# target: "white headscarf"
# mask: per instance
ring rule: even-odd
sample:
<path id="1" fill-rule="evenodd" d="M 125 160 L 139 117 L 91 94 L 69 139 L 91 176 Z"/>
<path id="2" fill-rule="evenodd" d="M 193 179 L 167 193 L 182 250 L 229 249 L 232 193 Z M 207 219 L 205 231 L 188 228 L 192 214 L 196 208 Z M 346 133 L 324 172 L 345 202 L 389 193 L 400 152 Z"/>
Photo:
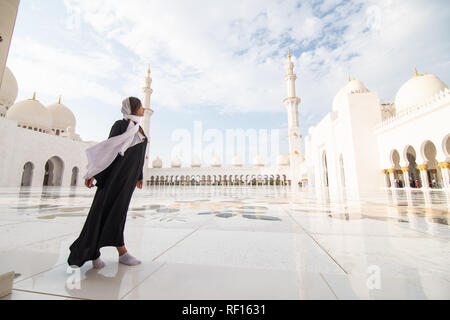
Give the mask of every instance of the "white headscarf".
<path id="1" fill-rule="evenodd" d="M 123 134 L 112 137 L 89 148 L 85 151 L 88 159 L 87 172 L 83 178 L 88 179 L 99 173 L 108 167 L 114 160 L 119 153 L 122 157 L 127 149 L 141 142 L 144 137 L 138 130 L 139 130 L 140 121 L 142 117 L 133 115 L 131 114 L 130 101 L 127 97 L 122 103 L 122 107 L 121 111 L 123 114 L 124 119 L 130 119 L 127 129 Z M 132 122 L 136 122 L 136 125 Z"/>

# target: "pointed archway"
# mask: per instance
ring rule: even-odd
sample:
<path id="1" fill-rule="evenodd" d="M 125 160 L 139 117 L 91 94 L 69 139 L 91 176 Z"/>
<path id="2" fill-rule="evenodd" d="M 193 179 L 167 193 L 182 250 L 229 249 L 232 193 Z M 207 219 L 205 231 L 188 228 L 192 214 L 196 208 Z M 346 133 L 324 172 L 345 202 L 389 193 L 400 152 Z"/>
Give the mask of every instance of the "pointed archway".
<path id="1" fill-rule="evenodd" d="M 33 176 L 34 166 L 32 162 L 28 162 L 24 164 L 22 176 L 21 182 L 21 186 L 31 186 L 32 184 L 32 180 Z"/>
<path id="2" fill-rule="evenodd" d="M 48 160 L 45 165 L 45 172 L 44 177 L 43 186 L 61 186 L 62 184 L 62 180 L 64 168 L 64 164 L 62 160 L 62 159 L 57 156 L 54 156 Z"/>

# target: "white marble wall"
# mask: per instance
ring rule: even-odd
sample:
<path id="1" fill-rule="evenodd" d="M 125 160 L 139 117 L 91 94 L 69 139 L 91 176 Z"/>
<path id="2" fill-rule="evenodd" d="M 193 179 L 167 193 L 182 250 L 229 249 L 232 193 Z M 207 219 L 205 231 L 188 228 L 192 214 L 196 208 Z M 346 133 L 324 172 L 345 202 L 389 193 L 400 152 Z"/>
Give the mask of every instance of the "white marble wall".
<path id="1" fill-rule="evenodd" d="M 8 119 L 0 118 L 0 125 L 0 168 L 0 186 L 5 187 L 16 187 L 21 185 L 23 170 L 24 165 L 28 162 L 32 162 L 34 167 L 32 179 L 32 186 L 42 186 L 45 172 L 45 165 L 48 160 L 55 156 L 59 157 L 62 161 L 63 166 L 62 179 L 62 186 L 70 186 L 73 168 L 77 166 L 79 170 L 77 184 L 82 183 L 82 176 L 84 175 L 87 162 L 85 151 L 92 143 L 71 140 L 60 136 L 55 136 L 17 127 L 17 122 Z"/>

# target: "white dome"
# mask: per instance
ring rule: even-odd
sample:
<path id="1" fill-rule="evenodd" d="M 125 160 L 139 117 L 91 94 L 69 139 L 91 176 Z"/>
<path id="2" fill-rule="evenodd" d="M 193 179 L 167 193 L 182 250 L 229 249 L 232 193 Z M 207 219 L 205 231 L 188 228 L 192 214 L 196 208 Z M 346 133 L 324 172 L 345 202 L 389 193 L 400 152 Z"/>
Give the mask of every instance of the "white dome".
<path id="1" fill-rule="evenodd" d="M 162 166 L 163 164 L 161 159 L 157 156 L 153 159 L 152 163 L 152 167 L 155 168 L 162 168 Z"/>
<path id="2" fill-rule="evenodd" d="M 254 166 L 264 166 L 264 160 L 262 156 L 258 155 L 257 155 L 254 160 Z"/>
<path id="3" fill-rule="evenodd" d="M 58 129 L 66 131 L 69 126 L 75 128 L 76 124 L 76 120 L 74 115 L 70 109 L 64 105 L 59 102 L 57 103 L 51 104 L 46 107 L 52 114 L 53 122 L 52 129 Z"/>
<path id="4" fill-rule="evenodd" d="M 348 94 L 361 93 L 365 93 L 369 92 L 369 91 L 361 81 L 354 79 L 349 82 L 346 87 L 346 93 Z"/>
<path id="5" fill-rule="evenodd" d="M 237 155 L 235 155 L 232 160 L 232 166 L 234 166 L 239 167 L 243 165 L 243 164 L 239 156 Z"/>
<path id="6" fill-rule="evenodd" d="M 419 75 L 415 76 L 402 85 L 396 95 L 395 102 L 395 106 L 397 114 L 400 110 L 404 110 L 411 106 L 416 105 L 421 105 L 426 103 L 429 98 L 447 88 L 447 85 L 434 75 L 430 74 L 426 74 L 424 75 Z"/>
<path id="7" fill-rule="evenodd" d="M 285 166 L 289 165 L 289 160 L 285 155 L 281 154 L 277 157 L 277 165 L 280 166 Z"/>
<path id="8" fill-rule="evenodd" d="M 194 155 L 194 156 L 191 162 L 191 167 L 201 167 L 201 161 L 197 155 Z"/>
<path id="9" fill-rule="evenodd" d="M 211 164 L 212 167 L 220 167 L 221 165 L 221 161 L 219 157 L 218 156 L 214 156 Z"/>
<path id="10" fill-rule="evenodd" d="M 369 91 L 361 81 L 355 79 L 348 82 L 347 85 L 340 89 L 336 95 L 333 101 L 332 108 L 333 111 L 338 111 L 342 105 L 346 104 L 347 102 L 348 94 L 362 93 L 366 93 L 369 92 Z"/>
<path id="11" fill-rule="evenodd" d="M 344 86 L 344 87 L 340 89 L 336 95 L 333 100 L 332 106 L 332 110 L 335 111 L 336 111 L 340 108 L 339 107 L 346 103 L 347 96 L 346 92 L 347 86 Z"/>
<path id="12" fill-rule="evenodd" d="M 176 156 L 172 159 L 171 163 L 171 167 L 174 168 L 180 168 L 181 166 L 181 161 L 178 156 Z"/>
<path id="13" fill-rule="evenodd" d="M 3 77 L 0 90 L 0 105 L 4 106 L 9 107 L 13 105 L 17 97 L 18 93 L 18 85 L 15 77 L 11 71 L 7 66 L 4 71 Z"/>
<path id="14" fill-rule="evenodd" d="M 19 125 L 24 125 L 28 126 L 35 127 L 45 130 L 51 130 L 53 120 L 51 112 L 46 108 L 37 100 L 31 99 L 18 102 L 11 106 L 6 114 L 6 118 L 12 120 L 17 120 Z"/>

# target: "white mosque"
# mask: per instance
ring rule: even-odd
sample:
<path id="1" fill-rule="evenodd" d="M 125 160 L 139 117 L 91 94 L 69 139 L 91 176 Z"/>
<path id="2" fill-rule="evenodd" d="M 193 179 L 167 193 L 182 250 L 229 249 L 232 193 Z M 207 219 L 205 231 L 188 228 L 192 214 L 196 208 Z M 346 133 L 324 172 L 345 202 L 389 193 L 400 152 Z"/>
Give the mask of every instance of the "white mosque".
<path id="1" fill-rule="evenodd" d="M 181 160 L 177 157 L 171 160 L 170 167 L 164 168 L 160 158 L 156 156 L 147 174 L 147 185 L 289 185 L 325 189 L 331 194 L 358 196 L 363 192 L 387 188 L 450 189 L 449 175 L 450 161 L 450 97 L 449 88 L 436 75 L 420 74 L 414 69 L 414 76 L 403 84 L 396 95 L 394 103 L 380 103 L 377 92 L 368 90 L 361 81 L 349 78 L 348 82 L 336 95 L 333 101 L 332 110 L 315 126 L 311 127 L 305 140 L 305 156 L 301 151 L 301 141 L 298 112 L 299 99 L 296 95 L 294 67 L 289 53 L 286 69 L 287 98 L 283 101 L 287 110 L 289 139 L 289 156 L 279 155 L 276 166 L 266 167 L 260 155 L 256 157 L 252 166 L 243 167 L 239 156 L 234 156 L 231 167 L 223 167 L 218 157 L 214 158 L 210 166 L 202 165 L 198 157 L 194 157 L 190 167 L 181 167 Z"/>
<path id="2" fill-rule="evenodd" d="M 275 166 L 266 166 L 262 156 L 256 156 L 252 165 L 244 166 L 240 158 L 235 155 L 230 166 L 223 166 L 217 156 L 207 166 L 195 155 L 189 167 L 182 167 L 180 159 L 176 156 L 166 168 L 159 157 L 154 157 L 150 168 L 148 144 L 144 172 L 145 185 L 287 185 L 325 189 L 331 194 L 344 193 L 359 194 L 365 190 L 388 188 L 450 189 L 449 178 L 450 156 L 450 89 L 436 75 L 415 73 L 398 91 L 394 103 L 380 103 L 377 92 L 368 90 L 361 81 L 349 78 L 348 82 L 335 96 L 331 111 L 315 126 L 311 127 L 305 140 L 305 154 L 301 149 L 300 123 L 297 109 L 301 101 L 296 95 L 294 65 L 289 52 L 285 78 L 288 96 L 283 100 L 288 118 L 289 152 L 287 156 L 280 154 Z M 17 102 L 18 84 L 11 70 L 5 67 L 0 88 L 0 187 L 29 186 L 79 186 L 87 164 L 85 149 L 96 143 L 82 141 L 76 131 L 76 119 L 70 109 L 59 101 L 45 106 L 34 96 L 30 99 Z M 149 137 L 150 119 L 154 111 L 150 110 L 151 86 L 152 80 L 149 67 L 143 88 L 145 112 L 143 122 L 143 129 Z"/>
<path id="3" fill-rule="evenodd" d="M 2 156 L 0 160 L 0 186 L 4 187 L 21 186 L 75 186 L 79 184 L 80 171 L 86 167 L 87 161 L 84 151 L 87 147 L 91 146 L 93 142 L 83 142 L 75 132 L 76 120 L 71 110 L 59 101 L 45 106 L 36 99 L 36 94 L 30 99 L 14 103 L 18 93 L 18 86 L 15 78 L 10 69 L 6 66 L 0 91 L 0 148 Z"/>
<path id="4" fill-rule="evenodd" d="M 364 191 L 382 188 L 393 188 L 450 189 L 449 179 L 450 151 L 450 94 L 448 86 L 435 75 L 427 74 L 420 74 L 414 68 L 414 75 L 401 86 L 396 95 L 394 103 L 380 103 L 377 92 L 368 90 L 361 81 L 349 78 L 349 82 L 336 95 L 333 101 L 332 110 L 315 126 L 309 128 L 309 133 L 305 139 L 306 163 L 310 185 L 314 186 L 318 189 L 326 188 L 330 194 L 342 193 L 342 189 L 349 193 L 359 195 Z"/>

